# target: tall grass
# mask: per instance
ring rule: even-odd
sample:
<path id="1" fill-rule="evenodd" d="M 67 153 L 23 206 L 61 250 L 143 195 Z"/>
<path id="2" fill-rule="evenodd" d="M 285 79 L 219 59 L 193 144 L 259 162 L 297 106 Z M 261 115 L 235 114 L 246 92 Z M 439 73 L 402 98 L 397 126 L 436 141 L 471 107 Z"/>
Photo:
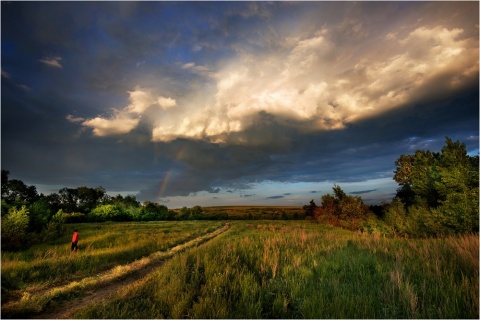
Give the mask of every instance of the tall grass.
<path id="1" fill-rule="evenodd" d="M 159 222 L 137 223 L 111 223 L 79 224 L 75 226 L 80 231 L 79 252 L 70 252 L 70 234 L 58 240 L 32 247 L 25 251 L 12 253 L 2 252 L 2 302 L 17 290 L 39 290 L 43 288 L 64 283 L 100 273 L 117 265 L 130 262 L 148 255 L 153 252 L 166 250 L 178 244 L 207 233 L 219 227 L 221 222 Z"/>
<path id="2" fill-rule="evenodd" d="M 390 239 L 342 230 L 302 221 L 265 221 L 245 222 L 234 222 L 230 230 L 203 246 L 177 256 L 152 275 L 140 286 L 127 287 L 113 300 L 88 307 L 78 312 L 74 317 L 91 318 L 478 318 L 478 235 L 472 235 L 439 239 Z"/>

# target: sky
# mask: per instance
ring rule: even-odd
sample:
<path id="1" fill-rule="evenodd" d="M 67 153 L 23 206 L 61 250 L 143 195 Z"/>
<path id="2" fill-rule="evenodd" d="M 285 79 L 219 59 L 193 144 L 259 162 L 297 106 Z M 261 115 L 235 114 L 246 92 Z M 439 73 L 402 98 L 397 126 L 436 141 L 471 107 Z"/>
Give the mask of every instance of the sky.
<path id="1" fill-rule="evenodd" d="M 403 154 L 412 154 L 417 150 L 441 151 L 446 136 L 465 143 L 469 154 L 478 155 L 479 109 L 479 2 L 39 2 L 1 1 L 1 168 L 10 171 L 10 179 L 20 179 L 45 194 L 59 191 L 62 187 L 102 186 L 112 195 L 135 195 L 139 201 L 156 201 L 170 208 L 225 205 L 304 205 L 313 199 L 317 202 L 337 184 L 349 194 L 358 195 L 369 205 L 392 200 L 398 187 L 393 178 L 396 160 Z"/>

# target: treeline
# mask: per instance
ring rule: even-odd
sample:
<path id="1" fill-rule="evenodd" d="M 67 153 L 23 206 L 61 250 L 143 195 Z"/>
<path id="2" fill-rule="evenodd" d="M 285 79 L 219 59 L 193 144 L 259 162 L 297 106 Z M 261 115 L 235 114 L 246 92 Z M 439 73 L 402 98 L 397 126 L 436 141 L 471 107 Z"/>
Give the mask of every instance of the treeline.
<path id="1" fill-rule="evenodd" d="M 423 151 L 419 150 L 410 155 L 401 155 L 395 163 L 396 167 L 393 178 L 399 185 L 396 195 L 390 203 L 384 203 L 380 206 L 366 206 L 360 196 L 346 195 L 338 185 L 333 187 L 333 193 L 322 196 L 319 208 L 312 199 L 309 205 L 304 206 L 304 211 L 309 219 L 353 230 L 359 230 L 391 235 L 422 237 L 479 232 L 479 156 L 468 156 L 465 143 L 455 142 L 447 137 L 445 145 L 440 152 Z"/>
<path id="2" fill-rule="evenodd" d="M 28 186 L 23 181 L 9 178 L 9 171 L 1 170 L 1 215 L 2 219 L 1 228 L 1 244 L 2 250 L 14 250 L 24 248 L 36 243 L 57 238 L 65 233 L 65 223 L 116 221 L 150 221 L 184 219 L 182 215 L 170 210 L 165 206 L 157 203 L 146 201 L 142 204 L 132 195 L 125 196 L 119 195 L 113 197 L 108 195 L 103 187 L 91 188 L 87 187 L 69 188 L 62 188 L 59 192 L 46 195 L 38 193 L 35 186 Z"/>

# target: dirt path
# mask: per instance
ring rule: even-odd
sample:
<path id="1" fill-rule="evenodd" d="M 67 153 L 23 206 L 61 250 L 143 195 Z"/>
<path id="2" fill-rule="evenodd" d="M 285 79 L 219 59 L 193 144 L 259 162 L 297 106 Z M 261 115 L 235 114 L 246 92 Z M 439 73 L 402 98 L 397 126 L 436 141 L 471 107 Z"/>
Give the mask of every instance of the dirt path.
<path id="1" fill-rule="evenodd" d="M 86 291 L 81 297 L 77 297 L 70 300 L 57 303 L 52 301 L 44 312 L 31 315 L 32 318 L 53 319 L 65 319 L 70 318 L 74 313 L 92 303 L 98 304 L 111 298 L 121 289 L 129 285 L 141 285 L 145 280 L 148 275 L 164 264 L 177 254 L 195 246 L 205 243 L 229 229 L 230 225 L 228 224 L 212 232 L 176 246 L 165 252 L 156 252 L 147 257 L 124 266 L 117 267 L 107 272 L 102 275 L 103 279 L 95 283 L 94 287 Z M 60 287 L 50 288 L 47 293 L 62 290 L 66 291 L 72 289 L 72 284 Z M 127 274 L 116 275 L 118 269 L 128 269 Z M 74 286 L 78 284 L 78 282 L 74 282 Z"/>

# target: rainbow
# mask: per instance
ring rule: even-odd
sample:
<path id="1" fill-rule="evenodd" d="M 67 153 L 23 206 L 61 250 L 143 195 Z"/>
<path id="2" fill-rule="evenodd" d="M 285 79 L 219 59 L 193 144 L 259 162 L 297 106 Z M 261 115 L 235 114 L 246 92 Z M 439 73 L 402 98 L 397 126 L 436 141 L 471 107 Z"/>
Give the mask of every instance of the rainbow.
<path id="1" fill-rule="evenodd" d="M 166 173 L 161 183 L 158 195 L 157 197 L 160 198 L 162 198 L 164 193 L 166 189 L 171 176 L 173 171 L 173 167 L 166 172 Z"/>
<path id="2" fill-rule="evenodd" d="M 167 188 L 169 181 L 174 171 L 173 167 L 174 167 L 175 162 L 180 161 L 181 161 L 182 157 L 182 155 L 186 147 L 185 143 L 184 145 L 180 147 L 178 151 L 176 153 L 174 158 L 174 162 L 166 173 L 160 185 L 160 188 L 158 193 L 157 198 L 162 198 L 164 195 L 164 193 Z"/>

